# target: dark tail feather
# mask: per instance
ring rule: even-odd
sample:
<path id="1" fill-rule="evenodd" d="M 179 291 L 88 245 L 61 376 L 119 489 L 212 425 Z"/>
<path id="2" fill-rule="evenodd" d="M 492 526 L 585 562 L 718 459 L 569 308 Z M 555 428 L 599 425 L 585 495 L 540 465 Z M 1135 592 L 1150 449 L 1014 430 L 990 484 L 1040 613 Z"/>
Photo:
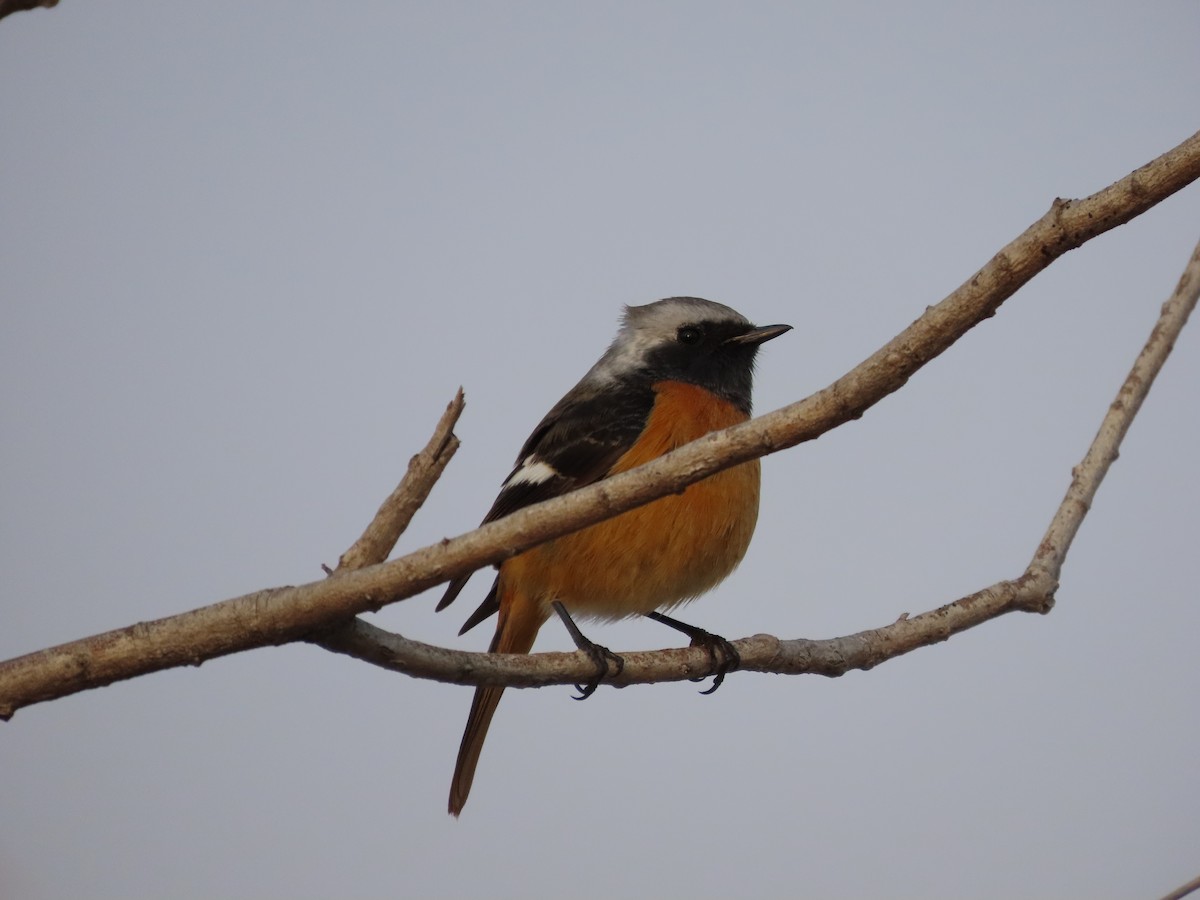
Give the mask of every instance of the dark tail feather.
<path id="1" fill-rule="evenodd" d="M 494 714 L 504 691 L 504 687 L 477 687 L 460 746 L 450 790 L 448 808 L 449 812 L 456 817 L 461 813 L 469 794 L 482 748 Z M 544 619 L 532 603 L 523 608 L 509 608 L 498 624 L 498 628 L 489 648 L 489 652 L 512 653 L 527 653 L 531 650 L 538 631 Z M 494 586 L 481 610 L 491 602 L 498 608 L 494 598 L 498 590 Z"/>
<path id="2" fill-rule="evenodd" d="M 443 596 L 436 606 L 436 611 L 440 612 L 453 602 L 468 582 L 470 575 L 466 575 L 452 580 L 448 583 L 447 588 Z"/>
<path id="3" fill-rule="evenodd" d="M 467 800 L 472 784 L 476 768 L 487 732 L 504 690 L 502 687 L 480 687 L 476 690 L 460 748 L 450 790 L 448 809 L 453 816 L 459 816 Z"/>
<path id="4" fill-rule="evenodd" d="M 478 624 L 499 611 L 499 604 L 497 593 L 499 578 L 497 577 L 489 592 L 480 605 L 464 624 L 459 632 L 460 636 Z M 466 576 L 449 582 L 445 593 L 437 605 L 435 610 L 440 612 L 454 601 L 465 586 L 470 577 Z"/>
<path id="5" fill-rule="evenodd" d="M 499 576 L 496 578 L 489 592 L 480 605 L 465 622 L 459 632 L 460 636 L 481 622 L 498 612 L 500 607 L 498 597 Z M 528 652 L 526 651 L 514 651 L 518 652 Z"/>

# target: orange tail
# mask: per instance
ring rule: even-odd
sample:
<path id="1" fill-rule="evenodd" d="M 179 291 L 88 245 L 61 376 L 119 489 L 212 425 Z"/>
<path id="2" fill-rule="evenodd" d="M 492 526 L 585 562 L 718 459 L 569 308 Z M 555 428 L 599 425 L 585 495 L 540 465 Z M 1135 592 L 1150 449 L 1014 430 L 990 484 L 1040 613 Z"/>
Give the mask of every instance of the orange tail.
<path id="1" fill-rule="evenodd" d="M 456 817 L 460 814 L 468 798 L 481 750 L 494 714 L 504 691 L 504 687 L 480 687 L 476 690 L 461 743 L 449 795 L 448 811 Z M 538 604 L 516 591 L 506 591 L 501 583 L 499 622 L 488 652 L 511 653 L 529 653 L 537 634 L 546 617 L 540 612 Z"/>

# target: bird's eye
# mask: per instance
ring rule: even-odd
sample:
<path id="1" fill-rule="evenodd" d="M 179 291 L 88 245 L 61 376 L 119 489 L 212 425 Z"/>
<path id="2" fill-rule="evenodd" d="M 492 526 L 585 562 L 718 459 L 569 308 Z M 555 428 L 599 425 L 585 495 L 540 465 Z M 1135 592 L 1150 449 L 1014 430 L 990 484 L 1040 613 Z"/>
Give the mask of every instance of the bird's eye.
<path id="1" fill-rule="evenodd" d="M 703 335 L 701 329 L 695 326 L 686 325 L 679 328 L 677 334 L 677 338 L 680 343 L 687 345 L 694 345 L 700 342 Z"/>

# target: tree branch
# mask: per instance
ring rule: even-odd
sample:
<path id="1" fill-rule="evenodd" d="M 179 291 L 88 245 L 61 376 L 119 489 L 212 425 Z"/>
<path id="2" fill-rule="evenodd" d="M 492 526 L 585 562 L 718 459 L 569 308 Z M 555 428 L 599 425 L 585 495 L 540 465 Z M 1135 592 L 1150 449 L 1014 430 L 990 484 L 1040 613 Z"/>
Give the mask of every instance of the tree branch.
<path id="1" fill-rule="evenodd" d="M 392 494 L 386 499 L 362 535 L 339 559 L 338 573 L 384 562 L 418 510 L 424 503 L 459 446 L 459 439 L 452 433 L 466 403 L 461 387 L 443 414 L 425 448 L 411 459 L 406 474 Z"/>
<path id="2" fill-rule="evenodd" d="M 914 618 L 905 616 L 890 625 L 839 638 L 820 640 L 796 639 L 784 640 L 764 633 L 732 642 L 740 655 L 740 670 L 779 674 L 819 674 L 834 678 L 854 669 L 869 670 L 880 663 L 922 647 L 948 639 L 952 635 L 1016 609 L 1047 611 L 1053 602 L 1026 579 L 1001 583 Z M 418 642 L 357 620 L 322 646 L 388 669 L 416 677 L 467 685 L 493 684 L 514 687 L 537 687 L 584 682 L 595 675 L 595 663 L 580 651 L 522 655 L 457 651 Z M 619 653 L 626 664 L 619 674 L 606 680 L 615 687 L 687 680 L 715 675 L 713 660 L 705 648 L 687 647 Z"/>
<path id="3" fill-rule="evenodd" d="M 196 663 L 225 654 L 307 638 L 329 625 L 419 593 L 439 583 L 681 489 L 724 468 L 810 440 L 851 419 L 903 385 L 912 374 L 998 308 L 1015 291 L 1061 255 L 1093 237 L 1126 222 L 1200 177 L 1200 133 L 1095 195 L 1079 201 L 1056 200 L 1049 211 L 1004 248 L 966 282 L 852 371 L 811 397 L 744 424 L 705 437 L 644 466 L 399 558 L 307 585 L 264 590 L 174 616 L 101 634 L 0 663 L 0 717 L 8 718 L 20 707 L 165 668 Z M 966 614 L 988 598 L 1007 592 L 988 590 L 928 615 L 944 620 L 945 636 L 982 621 Z M 891 635 L 902 647 L 907 625 Z M 788 662 L 785 671 L 800 671 Z"/>
<path id="4" fill-rule="evenodd" d="M 1027 575 L 1042 577 L 1057 583 L 1068 549 L 1091 505 L 1099 486 L 1112 463 L 1117 459 L 1120 445 L 1194 307 L 1200 294 L 1200 244 L 1189 260 L 1170 298 L 1163 306 L 1157 323 L 1101 423 L 1098 432 L 1082 462 L 1074 469 L 1072 482 L 1027 571 Z"/>
<path id="5" fill-rule="evenodd" d="M 1200 875 L 1187 883 L 1173 890 L 1160 900 L 1179 900 L 1200 889 Z"/>

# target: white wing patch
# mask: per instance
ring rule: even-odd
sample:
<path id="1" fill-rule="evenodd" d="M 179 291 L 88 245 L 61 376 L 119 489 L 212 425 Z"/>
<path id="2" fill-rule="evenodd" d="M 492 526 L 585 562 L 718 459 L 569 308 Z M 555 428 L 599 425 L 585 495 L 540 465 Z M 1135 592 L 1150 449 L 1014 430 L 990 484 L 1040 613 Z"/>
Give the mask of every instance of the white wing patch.
<path id="1" fill-rule="evenodd" d="M 559 476 L 558 472 L 554 467 L 543 461 L 537 459 L 532 455 L 523 462 L 521 467 L 513 473 L 504 486 L 508 487 L 518 484 L 539 484 Z"/>

